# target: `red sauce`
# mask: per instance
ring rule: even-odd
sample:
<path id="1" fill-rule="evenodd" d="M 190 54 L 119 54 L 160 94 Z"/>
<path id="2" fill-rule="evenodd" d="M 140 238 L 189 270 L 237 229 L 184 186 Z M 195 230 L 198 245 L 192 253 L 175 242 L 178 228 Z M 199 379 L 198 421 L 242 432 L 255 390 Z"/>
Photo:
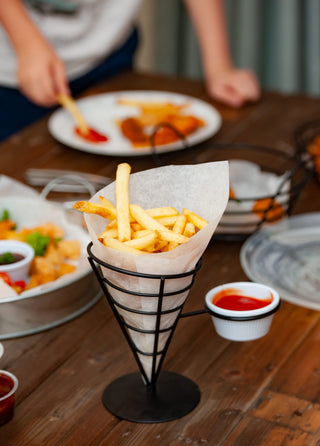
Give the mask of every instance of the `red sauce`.
<path id="1" fill-rule="evenodd" d="M 9 393 L 14 386 L 14 382 L 10 377 L 3 373 L 0 373 L 0 397 L 5 399 L 0 400 L 0 426 L 6 423 L 13 417 L 14 411 L 14 394 L 13 394 L 7 398 L 4 397 Z"/>
<path id="2" fill-rule="evenodd" d="M 75 133 L 83 139 L 89 142 L 93 143 L 97 143 L 104 142 L 108 141 L 108 137 L 91 128 L 89 128 L 89 130 L 88 134 L 86 134 L 82 133 L 80 129 L 78 127 L 76 128 L 75 129 Z"/>
<path id="3" fill-rule="evenodd" d="M 215 295 L 212 299 L 212 303 L 218 307 L 229 310 L 238 311 L 247 311 L 254 310 L 265 307 L 271 303 L 273 298 L 272 294 L 270 292 L 270 297 L 266 299 L 259 299 L 249 296 L 241 295 L 241 290 L 229 289 L 224 289 Z"/>

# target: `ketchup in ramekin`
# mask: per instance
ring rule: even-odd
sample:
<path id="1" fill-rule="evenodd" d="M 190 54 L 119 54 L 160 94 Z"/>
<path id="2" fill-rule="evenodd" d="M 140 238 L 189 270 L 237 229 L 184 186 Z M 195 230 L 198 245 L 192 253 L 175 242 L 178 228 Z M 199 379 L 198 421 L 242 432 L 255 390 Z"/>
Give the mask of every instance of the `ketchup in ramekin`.
<path id="1" fill-rule="evenodd" d="M 258 339 L 263 336 L 269 331 L 273 315 L 279 308 L 280 304 L 280 297 L 276 290 L 264 284 L 249 282 L 234 282 L 225 284 L 215 287 L 208 291 L 205 299 L 207 311 L 211 314 L 214 326 L 218 334 L 227 339 L 235 341 L 248 341 Z"/>
<path id="2" fill-rule="evenodd" d="M 212 299 L 212 303 L 216 306 L 227 310 L 238 311 L 247 311 L 256 310 L 264 307 L 268 305 L 272 302 L 272 295 L 265 299 L 259 299 L 255 297 L 242 294 L 239 290 L 230 288 L 231 289 L 226 288 L 215 294 Z"/>
<path id="3" fill-rule="evenodd" d="M 0 370 L 0 426 L 5 424 L 12 419 L 14 414 L 15 400 L 15 393 L 18 386 L 18 381 L 16 377 L 12 374 L 4 370 Z"/>

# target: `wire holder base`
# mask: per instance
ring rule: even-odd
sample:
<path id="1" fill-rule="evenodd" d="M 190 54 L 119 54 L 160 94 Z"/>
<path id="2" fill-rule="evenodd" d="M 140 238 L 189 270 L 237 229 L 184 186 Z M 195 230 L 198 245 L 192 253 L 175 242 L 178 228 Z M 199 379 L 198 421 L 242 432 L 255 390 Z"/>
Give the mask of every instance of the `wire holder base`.
<path id="1" fill-rule="evenodd" d="M 178 374 L 166 371 L 162 371 L 159 376 L 156 387 L 148 390 L 142 380 L 141 375 L 137 372 L 122 376 L 109 384 L 106 388 L 103 394 L 102 399 L 104 406 L 112 413 L 122 419 L 134 422 L 143 423 L 157 423 L 170 421 L 182 417 L 193 410 L 200 401 L 201 394 L 197 385 L 188 378 Z"/>
<path id="2" fill-rule="evenodd" d="M 182 417 L 195 408 L 199 402 L 201 394 L 197 385 L 187 377 L 174 373 L 160 370 L 178 321 L 182 314 L 184 302 L 170 309 L 163 309 L 163 298 L 171 298 L 175 295 L 184 295 L 192 287 L 195 277 L 201 266 L 201 259 L 193 270 L 182 274 L 162 275 L 146 274 L 126 270 L 107 264 L 92 254 L 92 241 L 88 246 L 88 259 L 111 308 L 128 343 L 141 372 L 133 373 L 121 377 L 110 383 L 106 388 L 102 397 L 103 404 L 110 412 L 122 419 L 143 423 L 156 423 L 168 421 Z M 159 281 L 159 288 L 156 294 L 137 293 L 117 286 L 103 275 L 101 267 L 111 270 L 117 273 L 147 279 Z M 155 299 L 157 311 L 143 311 L 119 304 L 112 294 L 114 289 L 130 295 L 141 296 L 148 299 Z M 123 317 L 123 311 L 142 315 L 146 318 L 151 317 L 155 320 L 154 329 L 150 330 L 134 327 Z M 136 345 L 132 336 L 132 330 L 146 335 L 150 335 L 153 343 L 153 352 L 144 351 Z M 183 288 L 175 291 L 166 292 L 165 282 L 182 278 L 189 278 L 188 284 L 184 283 Z M 169 327 L 161 328 L 161 317 L 173 313 L 177 315 Z M 147 374 L 142 358 L 150 358 L 151 372 Z M 166 335 L 165 345 L 160 345 L 159 337 Z M 184 317 L 199 313 L 186 313 Z"/>

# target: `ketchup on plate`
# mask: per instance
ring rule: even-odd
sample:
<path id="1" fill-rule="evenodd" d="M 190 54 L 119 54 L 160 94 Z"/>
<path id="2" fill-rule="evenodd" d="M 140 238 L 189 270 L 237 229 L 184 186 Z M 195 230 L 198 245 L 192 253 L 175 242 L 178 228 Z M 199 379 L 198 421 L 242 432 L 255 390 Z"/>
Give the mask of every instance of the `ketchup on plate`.
<path id="1" fill-rule="evenodd" d="M 227 310 L 238 311 L 247 311 L 259 309 L 264 307 L 268 305 L 272 302 L 272 295 L 266 299 L 259 299 L 250 296 L 242 295 L 240 290 L 232 289 L 224 289 L 216 294 L 212 299 L 212 303 L 216 306 Z"/>
<path id="2" fill-rule="evenodd" d="M 89 128 L 89 132 L 86 134 L 82 133 L 80 129 L 77 126 L 75 129 L 75 133 L 83 139 L 91 143 L 99 143 L 108 141 L 108 137 L 107 136 L 100 133 L 92 128 Z"/>

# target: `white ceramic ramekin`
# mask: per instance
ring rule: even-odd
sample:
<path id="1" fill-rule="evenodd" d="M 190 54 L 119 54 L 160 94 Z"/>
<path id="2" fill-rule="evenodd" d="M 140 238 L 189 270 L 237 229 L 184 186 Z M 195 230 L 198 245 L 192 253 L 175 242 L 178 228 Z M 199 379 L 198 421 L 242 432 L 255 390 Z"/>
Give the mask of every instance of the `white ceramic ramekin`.
<path id="1" fill-rule="evenodd" d="M 248 341 L 257 339 L 262 337 L 269 331 L 274 313 L 279 309 L 280 303 L 280 299 L 278 293 L 273 289 L 263 284 L 250 282 L 234 282 L 221 285 L 212 289 L 206 294 L 205 301 L 207 311 L 211 314 L 214 326 L 217 332 L 222 337 L 234 341 Z M 238 290 L 241 294 L 255 298 L 264 300 L 271 297 L 271 302 L 264 307 L 258 309 L 245 311 L 239 311 L 223 309 L 213 304 L 212 300 L 220 291 L 229 289 Z"/>
<path id="2" fill-rule="evenodd" d="M 23 259 L 14 263 L 4 265 L 0 264 L 0 271 L 7 273 L 10 277 L 12 282 L 20 280 L 27 281 L 31 263 L 34 257 L 34 250 L 29 244 L 22 242 L 14 240 L 0 240 L 0 255 L 7 252 L 11 252 L 20 254 L 24 256 Z"/>

